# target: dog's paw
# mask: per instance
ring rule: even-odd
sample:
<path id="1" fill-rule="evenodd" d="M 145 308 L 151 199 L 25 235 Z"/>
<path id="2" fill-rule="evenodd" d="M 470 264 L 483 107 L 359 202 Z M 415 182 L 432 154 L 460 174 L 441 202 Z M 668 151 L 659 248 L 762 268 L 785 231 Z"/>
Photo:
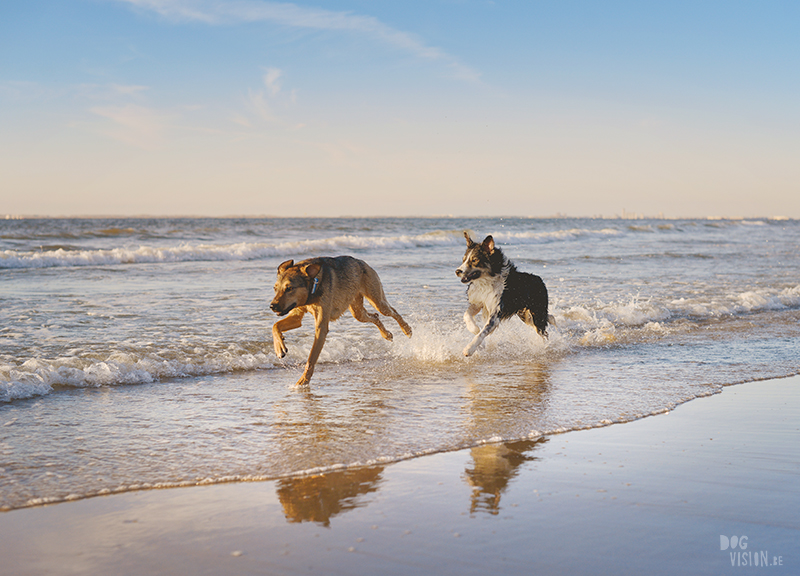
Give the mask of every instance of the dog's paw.
<path id="1" fill-rule="evenodd" d="M 310 373 L 305 369 L 302 375 L 295 385 L 297 387 L 301 387 L 308 386 L 310 382 L 312 373 Z"/>
<path id="2" fill-rule="evenodd" d="M 307 364 L 300 378 L 296 383 L 295 386 L 298 387 L 308 386 L 310 382 L 312 376 L 314 372 L 313 366 Z"/>
<path id="3" fill-rule="evenodd" d="M 466 358 L 467 357 L 471 356 L 474 352 L 475 350 L 470 346 L 469 346 L 463 350 L 463 354 Z"/>
<path id="4" fill-rule="evenodd" d="M 274 349 L 276 354 L 278 358 L 284 358 L 289 350 L 283 341 L 277 341 L 277 339 L 274 343 Z"/>

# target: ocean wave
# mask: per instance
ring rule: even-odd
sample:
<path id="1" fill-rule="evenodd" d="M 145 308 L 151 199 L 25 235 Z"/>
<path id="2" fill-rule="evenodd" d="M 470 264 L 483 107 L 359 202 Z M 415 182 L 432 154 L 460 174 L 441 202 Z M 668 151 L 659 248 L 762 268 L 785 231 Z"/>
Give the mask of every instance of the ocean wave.
<path id="1" fill-rule="evenodd" d="M 762 288 L 733 293 L 717 298 L 710 298 L 706 296 L 694 298 L 684 297 L 670 301 L 667 306 L 674 314 L 682 316 L 700 318 L 709 318 L 730 315 L 737 315 L 755 312 L 795 309 L 800 307 L 800 285 L 778 289 Z"/>
<path id="2" fill-rule="evenodd" d="M 0 403 L 48 395 L 59 388 L 97 388 L 109 386 L 145 384 L 172 379 L 281 368 L 297 369 L 297 378 L 313 344 L 313 328 L 292 333 L 288 341 L 289 352 L 281 360 L 274 355 L 272 339 L 242 344 L 213 345 L 196 342 L 181 348 L 153 350 L 153 345 L 134 350 L 120 351 L 116 350 L 94 351 L 76 356 L 52 358 L 33 358 L 17 363 L 0 364 Z M 430 321 L 414 323 L 414 338 L 397 337 L 390 343 L 380 338 L 371 327 L 354 326 L 330 334 L 319 358 L 318 366 L 392 359 L 409 362 L 423 369 L 435 365 L 442 365 L 463 359 L 462 350 L 473 336 L 461 325 L 445 325 Z M 498 330 L 486 347 L 490 352 L 501 346 L 508 357 L 525 357 L 545 349 L 545 343 L 537 334 L 521 323 L 508 323 Z"/>
<path id="3" fill-rule="evenodd" d="M 77 346 L 75 356 L 10 360 L 0 364 L 0 403 L 46 395 L 59 387 L 78 388 L 150 383 L 163 380 L 303 365 L 313 344 L 313 329 L 292 332 L 287 357 L 279 360 L 273 353 L 271 340 L 224 343 L 197 340 L 178 346 L 141 345 L 136 349 L 80 350 Z M 677 329 L 683 331 L 707 319 L 728 317 L 734 320 L 753 313 L 800 309 L 800 284 L 780 289 L 753 289 L 730 293 L 724 297 L 682 298 L 666 301 L 636 296 L 618 302 L 555 302 L 550 308 L 555 322 L 550 328 L 547 342 L 522 322 L 504 322 L 483 344 L 486 358 L 498 354 L 510 359 L 529 358 L 544 354 L 557 355 L 579 348 L 638 342 L 643 338 L 668 336 Z M 410 362 L 421 369 L 463 361 L 462 350 L 472 338 L 459 317 L 435 318 L 422 316 L 413 320 L 414 334 L 412 338 L 395 338 L 391 344 L 377 337 L 372 328 L 357 324 L 331 333 L 319 359 L 320 365 L 390 359 Z"/>
<path id="4" fill-rule="evenodd" d="M 627 300 L 615 302 L 596 302 L 589 304 L 562 303 L 551 311 L 556 320 L 561 337 L 583 346 L 598 346 L 635 341 L 644 336 L 662 336 L 670 333 L 682 321 L 689 321 L 682 327 L 689 328 L 704 320 L 727 318 L 735 320 L 754 313 L 796 310 L 800 307 L 800 284 L 792 287 L 767 289 L 763 288 L 730 293 L 719 297 L 702 296 L 695 298 L 682 298 L 665 301 L 634 296 Z"/>
<path id="5" fill-rule="evenodd" d="M 161 354 L 145 350 L 130 352 L 109 351 L 91 359 L 68 357 L 51 359 L 41 358 L 31 358 L 18 365 L 0 365 L 0 402 L 5 402 L 47 395 L 57 387 L 84 388 L 131 384 L 144 384 L 166 379 L 260 369 L 275 366 L 275 361 L 264 351 L 252 352 L 236 345 L 231 345 L 225 350 L 209 353 L 198 350 L 193 353 L 167 352 Z"/>
<path id="6" fill-rule="evenodd" d="M 313 344 L 314 331 L 310 328 L 291 333 L 287 340 L 288 354 L 282 359 L 275 357 L 272 339 L 256 342 L 216 344 L 199 341 L 168 349 L 155 345 L 140 345 L 138 349 L 118 350 L 76 350 L 76 356 L 49 358 L 38 357 L 16 362 L 0 363 L 0 403 L 47 395 L 61 388 L 97 388 L 110 386 L 144 384 L 174 379 L 240 372 L 286 368 L 296 371 L 287 381 L 293 382 L 299 375 Z M 354 324 L 330 334 L 319 358 L 318 366 L 375 361 L 395 360 L 423 371 L 464 360 L 462 350 L 473 337 L 456 317 L 447 322 L 417 319 L 414 323 L 414 336 L 410 338 L 396 336 L 393 342 L 382 340 L 372 327 Z M 499 351 L 507 358 L 526 358 L 562 348 L 567 344 L 556 335 L 548 343 L 523 323 L 509 322 L 500 327 L 485 344 L 486 358 L 491 358 Z"/>
<path id="7" fill-rule="evenodd" d="M 459 231 L 438 231 L 416 235 L 374 236 L 342 235 L 328 238 L 271 243 L 194 244 L 188 243 L 170 247 L 142 246 L 135 248 L 122 248 L 91 250 L 69 249 L 59 246 L 52 250 L 23 251 L 7 250 L 0 252 L 0 269 L 96 266 L 204 261 L 241 261 L 311 254 L 334 254 L 342 251 L 391 250 L 445 246 L 460 246 L 464 243 L 463 232 Z M 498 243 L 513 243 L 524 244 L 553 242 L 590 236 L 605 236 L 619 234 L 615 229 L 594 230 L 571 229 L 562 231 L 542 232 L 498 233 L 493 235 Z"/>

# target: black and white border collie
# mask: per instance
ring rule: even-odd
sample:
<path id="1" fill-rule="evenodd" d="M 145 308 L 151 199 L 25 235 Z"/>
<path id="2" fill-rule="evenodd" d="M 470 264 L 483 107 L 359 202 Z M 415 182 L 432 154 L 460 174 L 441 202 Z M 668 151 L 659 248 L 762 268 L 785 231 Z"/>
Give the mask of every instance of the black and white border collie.
<path id="1" fill-rule="evenodd" d="M 464 231 L 467 247 L 461 266 L 455 272 L 462 282 L 468 284 L 467 293 L 469 304 L 464 318 L 467 328 L 476 335 L 462 353 L 466 356 L 472 355 L 488 335 L 495 330 L 501 321 L 516 315 L 526 323 L 535 328 L 543 338 L 547 338 L 548 314 L 548 294 L 545 284 L 539 276 L 519 271 L 495 245 L 493 237 L 489 235 L 479 244 L 472 240 L 469 233 Z M 475 316 L 482 311 L 485 324 L 482 329 L 475 323 Z"/>

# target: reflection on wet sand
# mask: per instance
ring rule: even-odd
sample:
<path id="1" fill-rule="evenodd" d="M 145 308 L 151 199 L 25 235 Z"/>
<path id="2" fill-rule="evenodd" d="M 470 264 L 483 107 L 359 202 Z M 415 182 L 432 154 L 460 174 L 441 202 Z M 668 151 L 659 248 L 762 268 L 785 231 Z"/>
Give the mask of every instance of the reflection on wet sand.
<path id="1" fill-rule="evenodd" d="M 289 523 L 297 523 L 306 521 L 315 522 L 329 527 L 331 518 L 349 510 L 367 505 L 359 496 L 378 491 L 382 478 L 383 465 L 342 471 L 336 471 L 323 474 L 284 479 L 277 482 L 277 494 Z"/>
<path id="2" fill-rule="evenodd" d="M 277 483 L 277 494 L 287 520 L 291 523 L 313 522 L 326 526 L 330 525 L 331 518 L 352 509 L 365 506 L 366 502 L 360 497 L 378 490 L 382 479 L 383 465 L 347 469 L 281 479 Z M 289 460 L 302 450 L 316 454 L 325 453 L 333 454 L 336 447 L 351 445 L 352 428 L 348 424 L 356 423 L 380 430 L 380 424 L 373 418 L 371 422 L 360 413 L 356 419 L 352 412 L 338 410 L 319 400 L 315 394 L 305 391 L 300 396 L 302 401 L 294 405 L 295 409 L 292 413 L 281 412 L 277 421 L 285 420 L 291 423 L 279 437 Z"/>
<path id="3" fill-rule="evenodd" d="M 547 408 L 550 388 L 550 365 L 542 362 L 515 362 L 507 365 L 497 370 L 487 378 L 481 373 L 469 378 L 470 383 L 467 392 L 469 421 L 467 425 L 467 432 L 471 438 L 479 441 L 491 438 L 505 439 L 524 438 L 537 431 L 531 429 L 531 423 L 540 422 Z"/>
<path id="4" fill-rule="evenodd" d="M 382 474 L 385 466 L 373 466 L 313 475 L 282 479 L 277 482 L 277 495 L 289 523 L 314 522 L 328 527 L 332 518 L 345 512 L 370 504 L 364 495 L 378 492 L 383 481 Z M 548 441 L 544 437 L 539 439 L 484 445 L 470 449 L 471 462 L 465 469 L 464 480 L 473 488 L 469 505 L 470 513 L 484 512 L 496 515 L 501 511 L 500 503 L 501 497 L 518 473 L 523 464 L 537 459 L 531 452 Z"/>
<path id="5" fill-rule="evenodd" d="M 519 468 L 523 463 L 538 459 L 527 453 L 546 443 L 545 437 L 540 439 L 479 446 L 471 449 L 472 465 L 465 468 L 465 480 L 473 488 L 470 505 L 470 513 L 485 512 L 496 515 L 499 513 L 501 495 L 507 488 L 512 479 L 518 474 Z"/>
<path id="6" fill-rule="evenodd" d="M 469 384 L 466 397 L 469 406 L 462 441 L 467 445 L 483 441 L 488 438 L 522 438 L 536 433 L 529 428 L 546 411 L 550 385 L 550 374 L 548 364 L 533 362 L 507 364 L 489 379 L 479 378 Z M 307 393 L 296 404 L 289 403 L 277 412 L 276 424 L 285 422 L 279 437 L 287 460 L 301 458 L 308 454 L 331 455 L 330 464 L 344 460 L 336 451 L 348 446 L 353 448 L 354 430 L 367 430 L 371 442 L 374 436 L 383 434 L 387 425 L 381 410 L 365 409 L 365 401 L 332 403 L 329 397 L 320 402 L 315 394 Z M 377 492 L 381 487 L 384 465 L 368 466 L 282 479 L 277 482 L 277 493 L 287 519 L 290 523 L 313 522 L 329 527 L 332 518 L 353 509 L 365 506 L 370 502 L 364 495 Z M 499 514 L 501 497 L 515 477 L 523 463 L 537 459 L 529 454 L 547 440 L 541 438 L 527 440 L 484 444 L 470 449 L 471 462 L 465 466 L 464 481 L 473 488 L 469 503 L 469 512 Z M 370 389 L 374 394 L 367 405 L 371 408 L 383 405 L 391 391 Z M 329 464 L 314 457 L 316 464 Z"/>
<path id="7" fill-rule="evenodd" d="M 526 416 L 541 416 L 546 409 L 550 384 L 550 372 L 547 363 L 533 362 L 521 365 L 508 364 L 506 374 L 499 374 L 489 382 L 476 382 L 470 386 L 469 393 L 472 435 L 477 438 L 498 436 L 507 438 L 525 436 L 536 431 L 518 428 L 524 423 L 537 420 Z M 531 440 L 487 444 L 470 449 L 473 464 L 465 469 L 465 480 L 473 489 L 470 506 L 470 513 L 483 512 L 498 514 L 502 495 L 522 464 L 536 458 L 525 454 L 547 440 L 541 438 Z"/>

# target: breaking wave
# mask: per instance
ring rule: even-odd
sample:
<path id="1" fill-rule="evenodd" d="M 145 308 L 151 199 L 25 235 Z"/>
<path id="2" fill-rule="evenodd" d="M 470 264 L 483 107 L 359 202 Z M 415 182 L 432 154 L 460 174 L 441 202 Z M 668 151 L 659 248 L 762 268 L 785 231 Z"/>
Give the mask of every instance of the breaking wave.
<path id="1" fill-rule="evenodd" d="M 85 351 L 82 355 L 57 358 L 32 358 L 18 364 L 0 364 L 0 403 L 45 395 L 60 387 L 96 387 L 130 384 L 141 384 L 170 379 L 269 369 L 301 365 L 309 353 L 313 337 L 312 329 L 293 333 L 288 355 L 282 361 L 274 356 L 271 340 L 235 343 L 214 343 L 199 341 L 179 347 L 165 348 L 151 346 L 130 350 Z M 621 302 L 553 306 L 551 311 L 555 320 L 546 343 L 528 327 L 518 322 L 504 322 L 484 345 L 491 352 L 496 348 L 507 358 L 522 358 L 540 354 L 560 354 L 576 348 L 625 344 L 649 336 L 668 337 L 676 320 L 688 320 L 690 330 L 695 321 L 724 317 L 734 320 L 748 314 L 800 308 L 800 285 L 780 290 L 752 290 L 731 294 L 727 298 L 707 300 L 682 298 L 668 302 L 634 298 Z M 431 365 L 442 365 L 462 359 L 461 351 L 471 337 L 457 317 L 442 321 L 429 318 L 414 322 L 414 335 L 411 339 L 397 338 L 390 344 L 377 337 L 370 328 L 356 324 L 331 333 L 320 358 L 320 363 L 360 362 L 394 357 L 417 364 L 422 370 Z"/>
<path id="2" fill-rule="evenodd" d="M 0 269 L 67 267 L 189 262 L 196 261 L 240 261 L 295 256 L 299 254 L 336 253 L 342 251 L 395 250 L 444 246 L 460 246 L 464 243 L 463 232 L 459 230 L 434 232 L 415 235 L 383 236 L 367 236 L 343 235 L 322 239 L 292 241 L 276 243 L 257 243 L 243 242 L 228 244 L 184 244 L 169 247 L 141 246 L 134 248 L 121 248 L 90 250 L 59 246 L 33 251 L 7 250 L 0 252 Z M 607 236 L 621 233 L 611 229 L 598 230 L 572 229 L 550 232 L 498 233 L 493 236 L 499 242 L 511 242 L 523 244 L 549 243 L 591 236 Z"/>

